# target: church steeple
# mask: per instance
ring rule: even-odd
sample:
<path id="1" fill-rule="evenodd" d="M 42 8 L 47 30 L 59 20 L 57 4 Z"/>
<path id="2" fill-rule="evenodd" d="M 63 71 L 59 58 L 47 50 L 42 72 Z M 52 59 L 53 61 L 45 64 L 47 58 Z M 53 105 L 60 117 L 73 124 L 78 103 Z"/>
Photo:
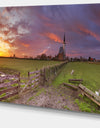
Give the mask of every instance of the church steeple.
<path id="1" fill-rule="evenodd" d="M 65 34 L 64 32 L 64 36 L 63 45 L 63 49 L 65 52 L 65 44 L 66 46 L 65 39 Z"/>
<path id="2" fill-rule="evenodd" d="M 64 34 L 64 38 L 63 42 L 65 45 L 65 32 Z"/>
<path id="3" fill-rule="evenodd" d="M 62 44 L 63 45 L 59 48 L 59 52 L 57 56 L 58 56 L 58 60 L 66 60 L 66 45 L 65 38 L 65 34 L 64 32 L 64 36 Z"/>
<path id="4" fill-rule="evenodd" d="M 65 51 L 66 47 L 65 38 L 65 32 L 64 35 L 63 45 L 64 57 L 64 61 L 66 57 L 66 49 Z"/>

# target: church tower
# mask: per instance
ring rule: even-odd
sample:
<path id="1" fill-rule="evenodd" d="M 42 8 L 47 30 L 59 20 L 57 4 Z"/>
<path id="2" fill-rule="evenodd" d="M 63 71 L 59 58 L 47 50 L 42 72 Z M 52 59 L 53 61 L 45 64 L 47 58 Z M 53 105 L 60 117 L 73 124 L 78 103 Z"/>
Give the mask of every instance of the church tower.
<path id="1" fill-rule="evenodd" d="M 66 48 L 65 37 L 65 32 L 64 35 L 63 46 L 64 56 L 64 60 L 66 57 Z"/>
<path id="2" fill-rule="evenodd" d="M 62 61 L 66 59 L 66 49 L 65 51 L 66 47 L 65 38 L 65 32 L 64 34 L 64 38 L 62 46 L 59 48 L 59 52 L 57 56 L 58 56 L 58 60 L 61 60 Z"/>

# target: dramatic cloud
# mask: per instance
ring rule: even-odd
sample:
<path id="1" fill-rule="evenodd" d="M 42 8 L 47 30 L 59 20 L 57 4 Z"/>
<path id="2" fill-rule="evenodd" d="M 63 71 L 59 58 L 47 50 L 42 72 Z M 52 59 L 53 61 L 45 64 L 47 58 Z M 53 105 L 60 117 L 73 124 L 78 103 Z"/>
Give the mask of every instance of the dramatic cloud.
<path id="1" fill-rule="evenodd" d="M 56 42 L 62 43 L 62 41 L 58 36 L 53 33 L 45 33 L 44 36 L 46 36 L 50 39 Z"/>
<path id="2" fill-rule="evenodd" d="M 65 32 L 66 40 L 66 55 L 72 57 L 77 57 L 82 56 L 87 57 L 91 56 L 100 59 L 100 9 L 100 5 L 94 4 L 91 5 L 66 5 L 48 6 L 18 7 L 14 7 L 0 8 L 0 56 L 10 56 L 14 54 L 19 57 L 30 56 L 34 57 L 43 53 L 54 56 L 57 55 L 60 46 L 62 46 L 63 38 Z"/>
<path id="3" fill-rule="evenodd" d="M 44 49 L 46 50 L 42 50 L 44 51 L 39 54 L 39 55 L 44 54 L 48 51 L 48 49 Z"/>
<path id="4" fill-rule="evenodd" d="M 85 35 L 85 36 L 88 35 L 92 36 L 93 37 L 98 41 L 100 41 L 100 35 L 96 34 L 97 33 L 90 31 L 92 30 L 89 30 L 81 25 L 79 27 L 79 32 Z"/>
<path id="5" fill-rule="evenodd" d="M 23 46 L 27 48 L 29 47 L 29 44 L 22 43 Z"/>

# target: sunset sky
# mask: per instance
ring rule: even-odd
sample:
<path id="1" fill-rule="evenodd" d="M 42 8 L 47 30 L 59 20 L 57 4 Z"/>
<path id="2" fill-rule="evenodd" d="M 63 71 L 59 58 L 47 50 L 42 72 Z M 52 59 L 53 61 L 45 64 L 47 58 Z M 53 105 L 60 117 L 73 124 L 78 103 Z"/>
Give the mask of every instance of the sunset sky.
<path id="1" fill-rule="evenodd" d="M 23 57 L 27 55 L 29 58 L 30 56 L 34 57 L 43 53 L 46 53 L 47 55 L 51 55 L 53 56 L 57 54 L 59 50 L 59 47 L 62 46 L 63 36 L 64 38 L 64 33 L 65 31 L 66 41 L 66 56 L 75 57 L 81 57 L 79 56 L 88 57 L 90 56 L 98 59 L 100 59 L 100 5 L 99 5 L 93 4 L 95 5 L 70 5 L 48 6 L 44 6 L 22 7 L 11 7 L 3 8 L 5 7 L 0 8 L 0 56 L 10 56 L 14 54 L 18 57 Z"/>

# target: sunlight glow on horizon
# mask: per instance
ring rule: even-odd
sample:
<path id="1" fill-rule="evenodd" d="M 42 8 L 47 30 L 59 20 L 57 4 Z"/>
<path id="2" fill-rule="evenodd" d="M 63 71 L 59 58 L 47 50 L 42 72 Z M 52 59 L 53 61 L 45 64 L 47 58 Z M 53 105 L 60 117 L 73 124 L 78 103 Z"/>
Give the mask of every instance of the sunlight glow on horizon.
<path id="1" fill-rule="evenodd" d="M 10 45 L 2 40 L 1 38 L 0 40 L 0 56 L 9 56 Z"/>

